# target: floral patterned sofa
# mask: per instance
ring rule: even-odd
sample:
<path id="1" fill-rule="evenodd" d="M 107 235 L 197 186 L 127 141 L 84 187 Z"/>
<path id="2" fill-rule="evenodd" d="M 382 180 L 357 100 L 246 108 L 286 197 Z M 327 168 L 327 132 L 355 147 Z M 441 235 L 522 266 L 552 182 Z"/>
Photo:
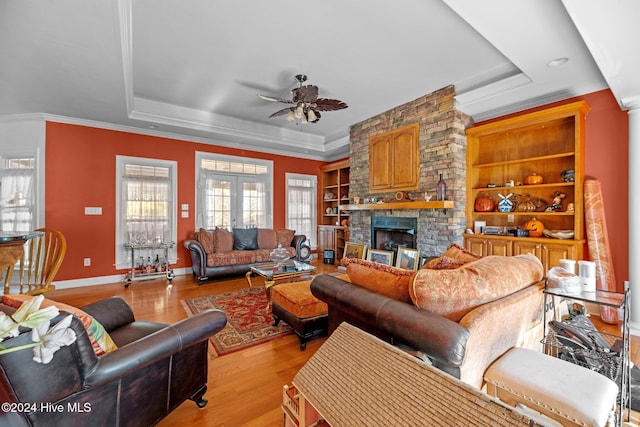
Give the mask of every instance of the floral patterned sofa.
<path id="1" fill-rule="evenodd" d="M 333 332 L 344 320 L 388 342 L 408 348 L 429 359 L 430 363 L 469 384 L 481 388 L 483 384 L 483 375 L 488 366 L 511 347 L 523 347 L 539 349 L 543 330 L 543 266 L 534 255 L 522 255 L 509 257 L 495 256 L 480 258 L 457 245 L 453 245 L 440 257 L 429 262 L 417 272 L 395 268 L 358 259 L 343 259 L 347 273 L 339 277 L 324 274 L 316 276 L 311 283 L 311 290 L 314 296 L 328 304 L 328 331 Z"/>
<path id="2" fill-rule="evenodd" d="M 278 230 L 258 228 L 235 228 L 231 231 L 219 227 L 212 230 L 200 229 L 192 234 L 191 239 L 184 240 L 184 245 L 189 251 L 191 256 L 193 273 L 199 280 L 199 285 L 212 278 L 232 275 L 243 274 L 249 271 L 249 264 L 270 261 L 270 253 L 280 245 L 288 251 L 292 257 L 296 257 L 300 251 L 300 246 L 307 238 L 303 235 L 296 235 L 294 230 Z"/>

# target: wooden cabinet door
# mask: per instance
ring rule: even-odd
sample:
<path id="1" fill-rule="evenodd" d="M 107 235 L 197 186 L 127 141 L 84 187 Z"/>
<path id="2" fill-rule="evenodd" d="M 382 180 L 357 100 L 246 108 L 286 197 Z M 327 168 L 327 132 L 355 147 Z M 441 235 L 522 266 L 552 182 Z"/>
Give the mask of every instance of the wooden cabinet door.
<path id="1" fill-rule="evenodd" d="M 391 148 L 392 140 L 390 136 L 386 134 L 371 138 L 370 143 L 370 181 L 369 185 L 371 190 L 388 190 L 392 183 L 391 178 L 391 161 L 392 163 Z"/>
<path id="2" fill-rule="evenodd" d="M 465 237 L 465 249 L 479 256 L 486 256 L 485 241 L 484 237 Z"/>
<path id="3" fill-rule="evenodd" d="M 391 149 L 392 159 L 392 182 L 393 188 L 397 190 L 417 188 L 418 182 L 418 157 L 419 153 L 417 132 L 413 126 L 409 128 L 404 128 L 395 135 Z"/>
<path id="4" fill-rule="evenodd" d="M 543 264 L 545 268 L 545 272 L 551 268 L 559 265 L 559 259 L 576 259 L 575 257 L 574 250 L 575 246 L 571 245 L 557 244 L 549 243 L 545 243 L 542 247 L 543 260 Z"/>
<path id="5" fill-rule="evenodd" d="M 416 123 L 396 130 L 372 137 L 369 144 L 369 188 L 371 192 L 378 191 L 415 190 L 419 188 L 419 124 Z"/>
<path id="6" fill-rule="evenodd" d="M 511 241 L 506 240 L 492 239 L 487 239 L 486 249 L 487 255 L 504 256 L 512 256 L 512 245 Z"/>

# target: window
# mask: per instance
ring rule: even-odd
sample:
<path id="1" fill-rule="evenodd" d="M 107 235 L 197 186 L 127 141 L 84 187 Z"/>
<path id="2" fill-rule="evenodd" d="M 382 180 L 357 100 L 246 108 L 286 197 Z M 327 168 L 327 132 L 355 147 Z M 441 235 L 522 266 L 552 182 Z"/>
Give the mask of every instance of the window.
<path id="1" fill-rule="evenodd" d="M 197 179 L 196 227 L 210 229 L 217 227 L 222 227 L 230 229 L 234 227 L 251 227 L 272 228 L 272 195 L 271 190 L 273 183 L 272 171 L 273 167 L 270 161 L 212 154 L 196 153 Z"/>
<path id="2" fill-rule="evenodd" d="M 127 268 L 131 266 L 131 252 L 124 248 L 125 243 L 149 244 L 176 241 L 177 237 L 176 216 L 176 162 L 151 159 L 117 156 L 117 178 L 118 184 L 117 209 L 116 268 Z M 169 263 L 176 262 L 176 249 L 175 245 L 169 250 Z M 136 256 L 153 256 L 154 252 L 147 254 L 136 251 Z"/>
<path id="3" fill-rule="evenodd" d="M 304 234 L 310 241 L 315 238 L 317 231 L 316 209 L 317 191 L 317 177 L 313 175 L 303 175 L 286 173 L 287 199 L 287 207 L 286 211 L 287 219 L 287 228 L 296 230 L 296 234 Z"/>
<path id="4" fill-rule="evenodd" d="M 2 230 L 7 231 L 25 232 L 30 231 L 36 228 L 34 213 L 35 187 L 35 157 L 24 157 L 22 158 L 0 158 L 0 219 Z"/>

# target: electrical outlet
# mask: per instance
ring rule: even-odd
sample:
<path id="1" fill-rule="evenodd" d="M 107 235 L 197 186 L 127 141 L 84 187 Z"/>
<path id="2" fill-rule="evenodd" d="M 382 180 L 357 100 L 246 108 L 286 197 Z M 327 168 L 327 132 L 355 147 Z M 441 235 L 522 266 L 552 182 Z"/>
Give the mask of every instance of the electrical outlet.
<path id="1" fill-rule="evenodd" d="M 507 217 L 507 222 L 509 223 L 513 223 L 515 222 L 515 218 L 513 214 L 508 214 Z"/>
<path id="2" fill-rule="evenodd" d="M 84 266 L 91 266 L 91 258 L 84 258 Z"/>

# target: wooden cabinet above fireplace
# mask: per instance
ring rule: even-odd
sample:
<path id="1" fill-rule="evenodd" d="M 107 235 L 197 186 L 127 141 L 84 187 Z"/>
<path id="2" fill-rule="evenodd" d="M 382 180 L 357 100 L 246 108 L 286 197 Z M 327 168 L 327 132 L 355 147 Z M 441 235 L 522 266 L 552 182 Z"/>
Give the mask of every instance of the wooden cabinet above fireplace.
<path id="1" fill-rule="evenodd" d="M 386 192 L 402 190 L 417 190 L 419 186 L 419 123 L 415 123 L 380 135 L 369 138 L 369 192 Z"/>

